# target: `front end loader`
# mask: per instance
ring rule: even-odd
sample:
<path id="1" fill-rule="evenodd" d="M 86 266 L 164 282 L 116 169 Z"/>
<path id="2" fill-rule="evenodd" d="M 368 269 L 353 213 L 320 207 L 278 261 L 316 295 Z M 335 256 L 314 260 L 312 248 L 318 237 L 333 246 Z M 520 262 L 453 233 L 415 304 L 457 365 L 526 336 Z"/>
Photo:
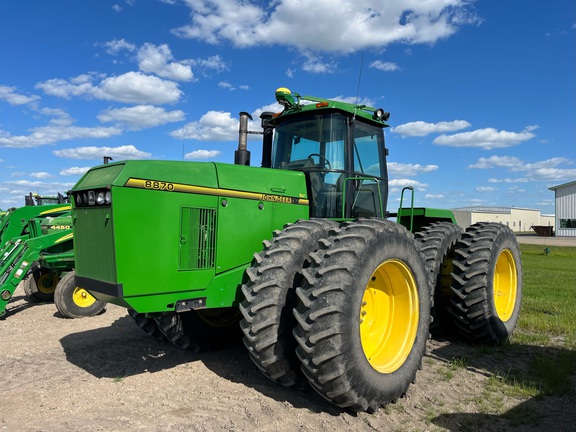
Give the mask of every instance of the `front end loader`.
<path id="1" fill-rule="evenodd" d="M 74 258 L 72 220 L 70 213 L 71 206 L 63 195 L 59 194 L 55 197 L 45 197 L 30 194 L 26 199 L 25 207 L 10 209 L 0 222 L 2 241 L 0 248 L 0 317 L 5 317 L 7 305 L 11 299 L 17 287 L 21 282 L 25 293 L 30 301 L 35 302 L 54 301 L 58 309 L 65 317 L 74 318 L 89 316 L 99 313 L 104 309 L 105 303 L 98 301 L 85 290 L 74 285 Z"/>

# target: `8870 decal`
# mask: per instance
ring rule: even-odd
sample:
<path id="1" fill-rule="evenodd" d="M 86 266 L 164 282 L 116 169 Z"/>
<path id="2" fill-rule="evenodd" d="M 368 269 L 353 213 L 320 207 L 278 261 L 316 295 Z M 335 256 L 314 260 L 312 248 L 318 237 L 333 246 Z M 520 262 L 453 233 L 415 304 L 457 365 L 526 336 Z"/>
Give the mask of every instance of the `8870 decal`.
<path id="1" fill-rule="evenodd" d="M 161 190 L 173 191 L 174 189 L 174 184 L 172 183 L 160 181 L 153 181 L 147 180 L 145 181 L 144 182 L 144 188 L 148 189 Z"/>

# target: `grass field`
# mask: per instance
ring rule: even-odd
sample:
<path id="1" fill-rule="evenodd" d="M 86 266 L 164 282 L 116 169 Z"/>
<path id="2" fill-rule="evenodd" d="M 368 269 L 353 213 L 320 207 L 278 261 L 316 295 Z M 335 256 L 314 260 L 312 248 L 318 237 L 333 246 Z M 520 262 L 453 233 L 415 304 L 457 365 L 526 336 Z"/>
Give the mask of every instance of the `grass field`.
<path id="1" fill-rule="evenodd" d="M 548 256 L 544 251 L 544 247 L 537 245 L 521 245 L 524 276 L 523 301 L 518 331 L 514 338 L 514 342 L 534 343 L 571 349 L 576 349 L 576 247 L 551 247 Z"/>
<path id="2" fill-rule="evenodd" d="M 576 415 L 571 407 L 576 407 L 576 247 L 550 247 L 546 254 L 546 246 L 521 244 L 523 271 L 523 297 L 519 322 L 509 343 L 497 346 L 478 346 L 470 345 L 456 355 L 445 356 L 445 362 L 438 372 L 438 378 L 445 381 L 458 380 L 465 376 L 465 382 L 457 384 L 473 386 L 475 374 L 463 375 L 463 372 L 478 372 L 487 378 L 474 389 L 473 395 L 463 400 L 473 409 L 456 407 L 452 413 L 443 412 L 443 406 L 431 408 L 427 418 L 433 430 L 473 431 L 574 430 Z"/>
<path id="3" fill-rule="evenodd" d="M 534 387 L 528 393 L 561 395 L 572 391 L 571 377 L 576 373 L 576 247 L 550 247 L 549 254 L 545 254 L 544 247 L 535 245 L 521 245 L 524 278 L 522 307 L 519 323 L 511 342 L 510 348 L 531 346 L 546 347 L 550 348 L 531 358 L 528 378 Z M 516 381 L 516 376 L 504 377 L 509 381 Z"/>

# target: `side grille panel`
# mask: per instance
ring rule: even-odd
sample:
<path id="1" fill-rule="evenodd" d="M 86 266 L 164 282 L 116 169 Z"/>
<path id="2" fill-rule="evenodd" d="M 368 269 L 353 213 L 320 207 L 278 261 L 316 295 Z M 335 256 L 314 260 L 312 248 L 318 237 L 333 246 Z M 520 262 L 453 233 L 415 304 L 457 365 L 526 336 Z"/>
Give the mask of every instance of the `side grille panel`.
<path id="1" fill-rule="evenodd" d="M 179 269 L 184 270 L 207 269 L 214 268 L 215 260 L 216 222 L 216 210 L 200 208 L 184 207 L 183 206 L 181 216 L 180 245 Z"/>

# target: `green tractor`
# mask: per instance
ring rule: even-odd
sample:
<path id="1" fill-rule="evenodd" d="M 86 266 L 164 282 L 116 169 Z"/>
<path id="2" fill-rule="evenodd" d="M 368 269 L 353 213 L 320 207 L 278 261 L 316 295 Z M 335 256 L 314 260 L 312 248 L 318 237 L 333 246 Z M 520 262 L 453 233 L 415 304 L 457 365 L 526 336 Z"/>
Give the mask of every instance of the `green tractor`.
<path id="1" fill-rule="evenodd" d="M 31 302 L 43 302 L 54 301 L 58 310 L 67 318 L 76 318 L 93 315 L 102 312 L 106 303 L 98 301 L 85 290 L 74 285 L 74 260 L 72 219 L 70 213 L 71 207 L 66 197 L 60 194 L 56 197 L 45 197 L 31 194 L 25 197 L 25 207 L 9 209 L 0 221 L 0 317 L 6 317 L 6 307 L 18 285 L 22 282 L 23 290 Z"/>
<path id="2" fill-rule="evenodd" d="M 5 242 L 14 238 L 28 234 L 28 222 L 31 218 L 45 216 L 57 215 L 70 211 L 71 207 L 68 201 L 68 197 L 61 194 L 54 196 L 42 196 L 31 193 L 25 197 L 25 206 L 17 208 L 11 208 L 0 214 L 0 246 L 4 246 Z"/>
<path id="3" fill-rule="evenodd" d="M 85 288 L 98 299 L 126 307 L 139 326 L 152 335 L 161 334 L 176 345 L 191 349 L 214 348 L 241 334 L 253 363 L 269 378 L 287 387 L 305 381 L 328 401 L 346 409 L 371 412 L 404 394 L 421 366 L 433 316 L 436 329 L 453 328 L 470 340 L 485 343 L 503 343 L 509 339 L 517 322 L 521 299 L 522 275 L 519 248 L 511 229 L 499 224 L 482 223 L 463 230 L 456 225 L 451 211 L 403 206 L 396 213 L 387 212 L 388 186 L 384 133 L 389 115 L 381 109 L 300 95 L 282 87 L 276 91 L 277 101 L 285 107 L 281 114 L 262 113 L 263 141 L 261 167 L 251 167 L 247 147 L 248 113 L 240 113 L 239 143 L 234 164 L 169 161 L 125 161 L 94 167 L 84 175 L 72 190 L 76 261 L 76 284 Z M 162 214 L 163 223 L 158 223 L 158 208 Z"/>

